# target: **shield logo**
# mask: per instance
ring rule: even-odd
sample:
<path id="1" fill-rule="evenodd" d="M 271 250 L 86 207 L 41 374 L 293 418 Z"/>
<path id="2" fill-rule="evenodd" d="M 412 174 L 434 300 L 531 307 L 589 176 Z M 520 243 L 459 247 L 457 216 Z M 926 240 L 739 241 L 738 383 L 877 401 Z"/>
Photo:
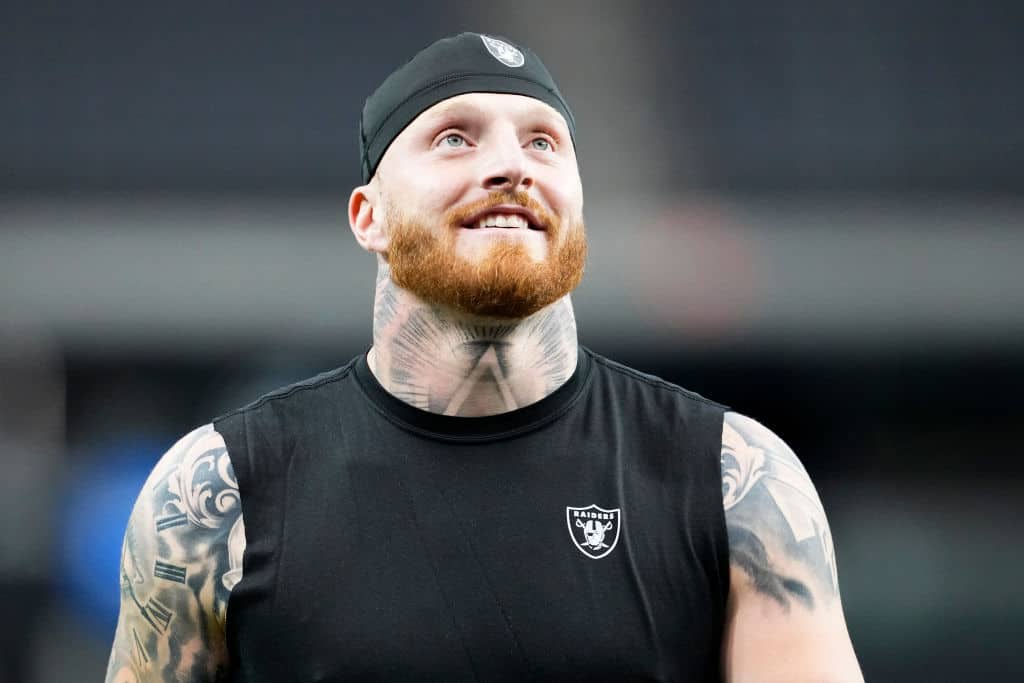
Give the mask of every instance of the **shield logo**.
<path id="1" fill-rule="evenodd" d="M 496 59 L 503 64 L 509 67 L 514 68 L 523 66 L 525 60 L 522 52 L 515 47 L 499 39 L 481 34 L 480 36 L 488 52 Z"/>
<path id="2" fill-rule="evenodd" d="M 566 511 L 568 530 L 573 543 L 583 554 L 592 559 L 600 559 L 612 552 L 619 541 L 622 517 L 620 509 L 606 509 L 593 505 L 585 507 L 575 507 L 567 506 Z"/>

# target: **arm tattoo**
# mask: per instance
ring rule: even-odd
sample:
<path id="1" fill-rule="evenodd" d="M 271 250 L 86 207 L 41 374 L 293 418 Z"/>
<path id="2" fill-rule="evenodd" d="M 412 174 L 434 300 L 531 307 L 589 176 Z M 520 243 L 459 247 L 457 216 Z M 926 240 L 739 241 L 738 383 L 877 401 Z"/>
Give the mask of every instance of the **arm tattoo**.
<path id="1" fill-rule="evenodd" d="M 122 605 L 106 679 L 108 683 L 146 683 L 150 681 L 185 683 L 224 680 L 227 665 L 224 632 L 228 595 L 241 576 L 245 539 L 238 486 L 223 440 L 210 424 L 191 432 L 168 451 L 147 481 L 129 520 L 122 551 L 121 574 Z"/>
<path id="2" fill-rule="evenodd" d="M 724 505 L 730 549 L 730 561 L 749 577 L 755 590 L 769 597 L 787 610 L 794 600 L 812 611 L 821 601 L 827 601 L 838 595 L 838 584 L 831 535 L 822 505 L 810 478 L 792 450 L 775 434 L 750 418 L 730 412 L 725 416 L 721 457 Z"/>

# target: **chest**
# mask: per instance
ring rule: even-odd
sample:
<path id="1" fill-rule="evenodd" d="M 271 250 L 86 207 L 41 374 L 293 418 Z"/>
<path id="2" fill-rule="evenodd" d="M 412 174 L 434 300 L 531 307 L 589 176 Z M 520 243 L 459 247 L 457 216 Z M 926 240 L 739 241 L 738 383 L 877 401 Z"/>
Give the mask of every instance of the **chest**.
<path id="1" fill-rule="evenodd" d="M 499 448 L 410 447 L 400 439 L 350 444 L 337 452 L 298 452 L 276 498 L 280 510 L 261 527 L 247 524 L 248 539 L 269 549 L 267 561 L 250 567 L 232 597 L 228 620 L 236 625 L 233 657 L 251 672 L 239 680 L 353 681 L 372 680 L 704 680 L 717 661 L 722 597 L 715 582 L 714 553 L 708 530 L 694 523 L 686 470 L 655 464 L 677 454 L 639 453 L 641 445 L 601 438 L 560 442 L 556 439 L 506 444 Z"/>

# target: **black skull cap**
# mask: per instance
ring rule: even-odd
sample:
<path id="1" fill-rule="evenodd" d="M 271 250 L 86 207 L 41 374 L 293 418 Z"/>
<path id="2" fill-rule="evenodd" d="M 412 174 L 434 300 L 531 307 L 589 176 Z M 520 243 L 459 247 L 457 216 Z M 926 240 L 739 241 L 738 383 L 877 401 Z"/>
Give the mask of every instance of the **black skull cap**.
<path id="1" fill-rule="evenodd" d="M 562 115 L 575 143 L 575 123 L 573 115 L 549 72 L 539 58 L 527 48 L 515 45 L 505 38 L 468 32 L 434 42 L 388 76 L 364 104 L 360 124 L 361 167 L 363 182 L 369 182 L 389 145 L 417 116 L 435 104 L 458 95 L 474 92 L 518 94 L 534 98 L 547 104 Z"/>

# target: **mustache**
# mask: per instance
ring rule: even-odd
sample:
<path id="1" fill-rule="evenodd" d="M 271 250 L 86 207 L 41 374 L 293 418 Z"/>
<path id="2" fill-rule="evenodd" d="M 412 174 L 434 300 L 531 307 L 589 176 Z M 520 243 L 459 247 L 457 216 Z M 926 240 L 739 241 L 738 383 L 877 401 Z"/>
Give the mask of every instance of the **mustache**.
<path id="1" fill-rule="evenodd" d="M 463 225 L 473 216 L 502 205 L 517 205 L 532 212 L 547 229 L 553 233 L 557 232 L 558 222 L 539 202 L 524 191 L 499 190 L 491 192 L 486 198 L 453 208 L 445 213 L 445 224 L 450 225 Z"/>

